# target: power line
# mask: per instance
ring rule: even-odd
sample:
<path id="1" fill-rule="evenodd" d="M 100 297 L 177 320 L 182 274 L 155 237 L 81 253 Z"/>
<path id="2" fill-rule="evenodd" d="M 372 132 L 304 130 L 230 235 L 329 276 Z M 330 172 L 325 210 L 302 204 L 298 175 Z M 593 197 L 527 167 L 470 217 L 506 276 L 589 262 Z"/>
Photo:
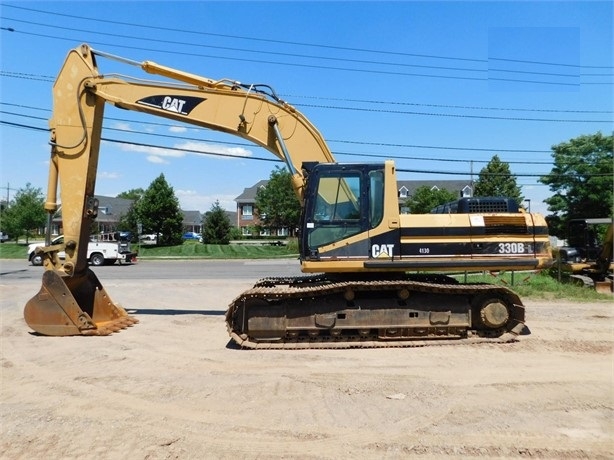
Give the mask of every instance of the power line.
<path id="1" fill-rule="evenodd" d="M 543 109 L 498 107 L 486 106 L 472 106 L 441 104 L 417 103 L 398 101 L 383 101 L 368 99 L 338 98 L 332 97 L 310 96 L 286 94 L 279 94 L 280 97 L 292 99 L 304 98 L 309 99 L 328 100 L 346 102 L 373 104 L 400 105 L 401 106 L 414 106 L 457 109 L 468 110 L 513 111 L 538 112 L 563 113 L 606 113 L 610 114 L 614 112 L 610 110 L 581 110 L 559 109 Z"/>
<path id="2" fill-rule="evenodd" d="M 484 77 L 474 77 L 455 75 L 446 75 L 413 73 L 360 68 L 351 68 L 287 62 L 283 62 L 258 59 L 239 58 L 235 57 L 193 53 L 175 50 L 171 51 L 133 46 L 122 44 L 123 48 L 160 53 L 226 60 L 285 66 L 331 70 L 404 76 L 460 80 L 475 81 L 495 81 L 575 87 L 579 86 L 580 82 L 562 82 L 501 78 L 492 76 Z M 332 58 L 321 56 L 301 56 L 294 53 L 281 53 L 269 51 L 248 50 L 225 47 L 152 39 L 148 39 L 130 36 L 125 36 L 117 34 L 104 34 L 104 36 L 161 42 L 165 43 L 178 44 L 182 46 L 197 46 L 263 54 L 273 54 L 296 57 L 311 58 L 367 64 L 389 65 L 425 68 L 439 70 L 468 71 L 485 72 L 497 71 L 516 72 L 512 70 L 492 69 L 463 69 L 437 66 L 431 66 L 397 63 L 389 63 L 378 61 L 370 61 L 342 58 Z M 23 31 L 18 31 L 13 28 L 3 28 L 3 29 L 22 34 L 57 40 L 84 41 L 80 39 L 70 39 L 63 37 Z M 115 44 L 89 40 L 91 44 L 114 47 Z M 586 85 L 611 85 L 611 82 L 581 82 Z M 561 77 L 571 77 L 578 78 L 577 75 L 549 73 Z M 519 73 L 539 75 L 547 75 L 542 72 L 530 72 L 524 71 Z M 92 31 L 83 31 L 87 33 L 100 34 Z M 80 29 L 69 29 L 79 31 Z"/>
<path id="3" fill-rule="evenodd" d="M 438 150 L 468 151 L 483 152 L 516 153 L 553 153 L 549 150 L 515 149 L 491 148 L 483 148 L 452 146 L 439 146 L 412 144 L 373 142 L 348 140 L 334 139 L 327 139 L 327 143 L 337 143 L 383 147 L 404 148 Z M 106 117 L 106 121 L 114 121 L 130 123 L 138 123 L 153 126 L 158 126 L 170 128 L 177 125 L 167 123 L 144 121 L 137 121 L 120 118 Z M 0 113 L 39 120 L 45 121 L 48 119 L 41 117 L 37 117 L 20 113 L 0 110 Z M 0 102 L 0 105 L 4 105 L 39 110 L 49 112 L 47 109 L 34 108 L 29 106 Z M 233 145 L 253 146 L 253 144 L 249 143 L 233 142 L 224 142 Z M 171 135 L 165 135 L 154 133 L 146 133 L 149 135 L 171 137 Z M 177 138 L 191 140 L 204 140 L 182 137 Z M 192 129 L 200 129 L 210 131 L 206 128 L 193 127 Z M 350 155 L 350 153 L 343 152 L 341 154 Z M 132 132 L 127 130 L 122 130 L 125 132 Z M 430 157 L 429 160 L 437 160 Z M 466 162 L 474 160 L 462 160 Z M 114 129 L 110 128 L 105 127 L 105 129 Z"/>
<path id="4" fill-rule="evenodd" d="M 161 43 L 165 44 L 185 46 L 191 46 L 199 48 L 217 49 L 227 51 L 235 51 L 259 54 L 272 55 L 297 58 L 316 59 L 364 64 L 374 64 L 388 66 L 411 67 L 424 68 L 442 70 L 477 72 L 487 72 L 487 69 L 464 68 L 401 63 L 397 62 L 388 62 L 337 57 L 332 57 L 317 55 L 305 55 L 267 50 L 266 51 L 215 45 L 210 45 L 199 43 L 192 43 L 177 41 L 152 38 L 146 38 L 130 35 L 126 35 L 114 33 L 104 33 L 70 27 L 63 27 L 55 25 L 50 25 L 6 17 L 1 19 L 43 27 L 50 27 L 54 29 L 66 30 L 110 37 Z M 574 74 L 559 74 L 551 73 L 550 75 L 566 77 L 578 77 Z"/>
<path id="5" fill-rule="evenodd" d="M 429 74 L 367 69 L 363 68 L 347 68 L 343 67 L 296 63 L 257 59 L 242 58 L 205 54 L 194 53 L 185 51 L 172 50 L 165 50 L 128 45 L 124 43 L 120 45 L 94 40 L 89 40 L 89 44 L 111 47 L 120 47 L 123 49 L 128 49 L 158 53 L 177 55 L 201 58 L 217 59 L 231 61 L 247 62 L 261 64 L 277 65 L 288 67 L 307 68 L 325 70 L 333 70 L 372 74 L 377 74 L 410 77 L 419 77 L 455 80 L 478 81 L 486 82 L 490 79 L 486 77 L 473 77 Z M 13 30 L 15 33 L 55 40 L 75 42 L 88 41 L 82 39 L 68 38 L 51 35 Z M 526 83 L 531 83 L 547 85 L 554 85 L 574 87 L 579 86 L 575 83 L 566 83 L 544 82 L 529 80 L 518 80 L 515 82 Z"/>
<path id="6" fill-rule="evenodd" d="M 90 18 L 62 13 L 54 12 L 14 5 L 2 5 L 6 8 L 11 8 L 26 11 L 71 18 L 80 20 L 93 21 L 97 23 L 102 23 L 147 29 L 152 30 L 176 32 L 205 36 L 209 36 L 267 43 L 273 43 L 296 46 L 357 52 L 396 56 L 415 57 L 433 59 L 484 63 L 490 60 L 556 66 L 579 68 L 591 68 L 612 69 L 612 66 L 592 66 L 563 63 L 509 59 L 501 57 L 491 57 L 487 59 L 470 58 L 425 54 L 390 51 L 391 50 L 371 49 L 348 47 L 326 44 L 308 43 L 285 40 L 273 39 L 207 32 L 164 27 L 124 22 L 99 18 Z"/>
<path id="7" fill-rule="evenodd" d="M 287 101 L 293 99 L 307 99 L 324 100 L 377 105 L 408 106 L 442 108 L 447 109 L 470 110 L 505 111 L 529 112 L 550 113 L 591 114 L 612 114 L 614 112 L 610 110 L 581 110 L 559 109 L 542 109 L 486 106 L 467 106 L 444 104 L 418 103 L 399 101 L 384 101 L 368 99 L 341 98 L 316 96 L 285 94 L 278 95 Z M 0 70 L 0 76 L 51 82 L 55 82 L 55 77 L 52 76 Z M 313 104 L 292 104 L 298 106 L 325 108 L 329 106 Z M 379 109 L 374 111 L 386 113 L 405 113 L 402 111 L 396 111 Z M 587 120 L 563 120 L 567 122 L 591 122 Z M 517 118 L 500 117 L 497 119 L 508 120 L 516 120 Z M 518 118 L 524 121 L 532 120 L 527 118 Z M 421 115 L 421 112 L 410 112 L 413 114 Z M 445 116 L 448 114 L 432 114 L 439 116 Z M 339 109 L 344 109 L 344 107 L 339 107 Z M 353 108 L 347 108 L 349 111 Z"/>
<path id="8" fill-rule="evenodd" d="M 482 115 L 456 114 L 433 113 L 395 110 L 387 110 L 367 108 L 337 106 L 329 105 L 301 104 L 297 104 L 296 107 L 302 107 L 319 108 L 337 110 L 344 110 L 366 112 L 386 113 L 406 115 L 434 116 L 441 117 L 480 119 L 515 121 L 546 122 L 569 123 L 609 123 L 613 120 L 579 120 L 557 119 L 537 118 L 515 117 L 486 116 Z"/>
<path id="9" fill-rule="evenodd" d="M 274 158 L 234 155 L 208 151 L 190 149 L 179 147 L 174 147 L 162 146 L 154 144 L 127 141 L 105 137 L 101 137 L 101 140 L 112 143 L 142 147 L 159 149 L 214 156 L 242 159 L 251 159 L 260 161 L 281 162 L 281 160 Z M 470 175 L 471 171 L 453 171 L 425 170 L 398 168 L 397 166 L 397 171 L 402 172 L 450 175 Z M 530 174 L 504 174 L 498 173 L 480 172 L 480 175 L 509 177 L 507 176 L 520 177 L 534 177 L 553 176 L 552 173 Z M 48 129 L 40 128 L 32 126 L 0 120 L 0 124 L 4 124 L 16 127 L 40 131 L 48 131 Z M 614 177 L 613 173 L 597 173 L 595 174 L 586 175 L 583 177 Z M 412 158 L 393 156 L 388 156 L 384 158 L 399 160 L 407 160 Z M 570 175 L 562 174 L 554 174 L 557 177 L 567 177 Z M 345 154 L 353 156 L 362 156 L 358 154 Z M 432 159 L 422 159 L 416 158 L 420 160 L 427 160 L 432 161 Z M 124 132 L 129 132 L 131 131 L 117 130 Z M 163 136 L 166 137 L 176 137 L 174 136 Z M 466 161 L 471 163 L 471 160 Z"/>
<path id="10" fill-rule="evenodd" d="M 52 28 L 55 30 L 67 30 L 124 39 L 141 40 L 173 45 L 185 46 L 251 53 L 280 56 L 297 58 L 314 59 L 355 63 L 362 64 L 419 68 L 442 70 L 474 72 L 483 73 L 498 72 L 564 77 L 579 78 L 580 74 L 568 74 L 552 72 L 525 71 L 506 69 L 488 68 L 484 69 L 480 68 L 467 68 L 414 64 L 356 59 L 340 57 L 331 57 L 319 55 L 306 55 L 268 50 L 265 51 L 224 46 L 209 45 L 200 43 L 190 43 L 149 37 L 145 38 L 132 35 L 126 35 L 115 33 L 103 33 L 94 31 L 62 26 L 45 24 L 8 17 L 4 17 L 3 19 L 36 26 Z M 609 74 L 582 74 L 584 76 L 614 76 Z"/>
<path id="11" fill-rule="evenodd" d="M 405 110 L 382 109 L 315 104 L 293 104 L 297 107 L 307 107 L 312 108 L 384 113 L 403 115 L 458 118 L 492 120 L 534 122 L 582 123 L 609 123 L 613 120 L 560 119 L 556 118 L 502 117 L 504 116 L 460 114 L 412 111 Z M 511 108 L 466 107 L 449 105 L 421 104 L 401 102 L 391 102 L 368 100 L 347 99 L 333 98 L 316 98 L 322 100 L 330 100 L 356 102 L 381 105 L 386 104 L 406 106 L 420 106 L 461 109 L 484 110 L 530 111 L 572 113 L 613 113 L 610 111 L 591 111 L 549 110 L 543 109 L 539 110 Z M 52 77 L 40 75 L 6 71 L 0 70 L 0 76 L 53 82 L 55 79 Z M 301 96 L 305 98 L 310 98 L 310 96 Z"/>
<path id="12" fill-rule="evenodd" d="M 125 44 L 119 45 L 93 40 L 87 40 L 61 37 L 37 33 L 12 30 L 17 33 L 49 39 L 74 42 L 81 41 L 88 41 L 90 44 L 111 47 L 120 47 L 123 49 L 128 49 L 158 53 L 187 56 L 192 57 L 214 59 L 272 65 L 290 67 L 307 68 L 325 70 L 334 70 L 338 71 L 397 76 L 471 81 L 479 81 L 483 82 L 496 81 L 520 83 L 555 86 L 578 87 L 579 83 L 575 82 L 571 83 L 520 79 L 500 78 L 491 76 L 485 77 L 475 77 L 455 75 L 442 75 L 430 73 L 403 72 L 361 68 L 352 68 L 299 63 L 293 62 L 243 58 L 207 54 L 203 54 L 184 51 L 172 50 L 165 50 L 154 48 L 148 48 L 140 46 L 133 46 Z M 607 82 L 582 82 L 583 85 L 610 85 L 613 83 Z"/>

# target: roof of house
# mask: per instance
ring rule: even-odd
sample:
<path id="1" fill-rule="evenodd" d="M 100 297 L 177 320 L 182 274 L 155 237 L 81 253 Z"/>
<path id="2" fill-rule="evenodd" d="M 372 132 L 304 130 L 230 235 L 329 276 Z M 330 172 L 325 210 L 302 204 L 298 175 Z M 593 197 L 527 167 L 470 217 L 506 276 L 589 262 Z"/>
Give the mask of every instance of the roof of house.
<path id="1" fill-rule="evenodd" d="M 101 223 L 114 223 L 119 221 L 121 217 L 126 215 L 129 211 L 134 201 L 134 200 L 122 198 L 95 195 L 95 198 L 99 200 L 98 209 L 98 215 L 96 220 Z M 181 210 L 183 217 L 183 223 L 195 225 L 202 223 L 202 214 L 198 211 L 189 211 Z M 59 210 L 53 221 L 57 221 L 61 220 L 61 206 Z"/>
<path id="2" fill-rule="evenodd" d="M 95 195 L 95 198 L 99 200 L 97 221 L 102 222 L 117 222 L 120 218 L 128 213 L 134 201 L 135 200 L 113 197 Z"/>
<path id="3" fill-rule="evenodd" d="M 265 187 L 269 180 L 261 180 L 250 187 L 245 188 L 243 192 L 238 196 L 234 199 L 238 203 L 251 203 L 255 201 L 256 194 L 260 187 Z"/>
<path id="4" fill-rule="evenodd" d="M 202 223 L 202 216 L 200 212 L 198 211 L 188 211 L 182 210 L 183 218 L 183 223 L 185 224 L 190 223 L 188 224 L 198 225 Z"/>

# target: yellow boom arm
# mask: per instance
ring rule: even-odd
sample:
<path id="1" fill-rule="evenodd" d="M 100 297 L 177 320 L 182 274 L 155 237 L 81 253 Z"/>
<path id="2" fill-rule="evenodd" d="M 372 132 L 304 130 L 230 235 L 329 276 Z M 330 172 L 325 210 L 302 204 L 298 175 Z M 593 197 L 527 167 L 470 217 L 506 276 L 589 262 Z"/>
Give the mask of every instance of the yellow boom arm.
<path id="1" fill-rule="evenodd" d="M 105 103 L 110 103 L 120 108 L 146 113 L 239 136 L 265 148 L 285 162 L 292 174 L 295 192 L 302 203 L 305 180 L 302 162 L 334 162 L 334 158 L 318 130 L 296 109 L 275 96 L 272 90 L 262 91 L 263 85 L 246 85 L 230 80 L 214 80 L 162 66 L 149 61 L 140 63 L 93 50 L 85 44 L 69 52 L 53 87 L 53 113 L 50 120 L 51 138 L 50 171 L 45 209 L 51 216 L 57 209 L 58 184 L 61 193 L 62 215 L 66 258 L 63 264 L 57 257 L 57 247 L 42 248 L 45 270 L 41 291 L 26 304 L 25 319 L 33 329 L 48 335 L 68 335 L 74 333 L 106 333 L 130 323 L 124 310 L 112 303 L 92 271 L 88 269 L 87 250 L 90 227 L 97 214 L 97 204 L 94 193 Z M 146 80 L 100 74 L 96 62 L 97 55 L 137 66 L 146 72 L 169 78 L 169 82 Z"/>

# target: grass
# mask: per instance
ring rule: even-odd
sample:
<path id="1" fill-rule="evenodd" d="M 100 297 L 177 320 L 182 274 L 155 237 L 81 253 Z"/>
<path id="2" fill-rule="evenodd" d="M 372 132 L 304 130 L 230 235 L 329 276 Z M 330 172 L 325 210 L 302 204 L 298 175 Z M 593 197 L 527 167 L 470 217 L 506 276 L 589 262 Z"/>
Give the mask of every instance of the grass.
<path id="1" fill-rule="evenodd" d="M 549 275 L 546 270 L 539 273 L 521 272 L 500 272 L 495 275 L 487 274 L 474 274 L 467 276 L 466 282 L 473 283 L 486 283 L 500 285 L 507 287 L 514 291 L 522 298 L 528 298 L 550 300 L 569 300 L 586 302 L 604 300 L 612 301 L 614 297 L 611 295 L 599 293 L 593 289 L 588 288 L 569 283 L 559 283 L 554 277 Z M 465 276 L 459 275 L 454 277 L 465 283 Z"/>
<path id="2" fill-rule="evenodd" d="M 137 245 L 133 245 L 133 250 L 138 249 L 140 258 L 170 257 L 177 258 L 228 259 L 262 259 L 279 258 L 298 257 L 298 252 L 296 248 L 284 246 L 254 245 L 244 245 L 238 244 L 224 245 L 202 244 L 197 242 L 187 241 L 180 246 L 162 247 L 141 245 L 139 249 Z"/>
<path id="3" fill-rule="evenodd" d="M 503 272 L 494 276 L 489 274 L 471 275 L 466 277 L 458 274 L 457 278 L 462 282 L 482 282 L 506 286 L 518 293 L 521 298 L 529 298 L 550 300 L 597 301 L 612 301 L 613 296 L 605 294 L 601 294 L 591 289 L 566 283 L 558 283 L 556 279 L 550 276 L 545 271 L 539 274 L 512 272 Z M 192 241 L 186 241 L 182 245 L 169 247 L 143 246 L 133 245 L 133 249 L 138 249 L 140 258 L 160 258 L 197 259 L 253 259 L 298 258 L 298 251 L 295 244 L 280 247 L 264 245 L 214 245 L 202 244 Z M 0 245 L 0 259 L 22 259 L 26 263 L 27 246 L 23 243 L 5 242 Z"/>
<path id="4" fill-rule="evenodd" d="M 138 250 L 139 258 L 182 258 L 187 259 L 191 258 L 214 259 L 264 259 L 298 257 L 298 250 L 296 244 L 290 244 L 286 246 L 254 245 L 240 245 L 236 244 L 228 245 L 221 245 L 201 244 L 195 241 L 185 241 L 182 245 L 163 247 L 133 244 L 131 249 Z M 0 259 L 27 259 L 27 247 L 26 243 L 5 242 L 0 245 Z"/>
<path id="5" fill-rule="evenodd" d="M 8 241 L 0 244 L 0 259 L 22 259 L 27 262 L 27 244 L 23 243 L 16 244 L 18 243 Z"/>

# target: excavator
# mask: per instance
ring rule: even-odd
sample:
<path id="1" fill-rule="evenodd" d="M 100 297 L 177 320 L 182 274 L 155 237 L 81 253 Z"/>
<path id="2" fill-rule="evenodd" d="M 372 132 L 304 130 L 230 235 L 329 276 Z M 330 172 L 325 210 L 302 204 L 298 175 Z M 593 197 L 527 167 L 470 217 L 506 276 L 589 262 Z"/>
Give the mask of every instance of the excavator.
<path id="1" fill-rule="evenodd" d="M 105 104 L 235 135 L 262 147 L 284 162 L 291 173 L 293 187 L 302 206 L 299 234 L 301 276 L 264 278 L 230 302 L 225 319 L 231 342 L 241 348 L 334 348 L 410 346 L 433 343 L 513 342 L 525 327 L 525 312 L 521 299 L 510 289 L 496 285 L 461 283 L 452 275 L 472 271 L 541 270 L 552 264 L 547 225 L 542 215 L 523 211 L 400 215 L 395 163 L 390 160 L 374 163 L 337 163 L 321 134 L 301 112 L 277 96 L 271 86 L 224 79 L 214 80 L 147 61 L 139 62 L 96 50 L 85 44 L 70 50 L 53 86 L 53 113 L 50 119 L 51 155 L 47 196 L 44 206 L 50 216 L 56 211 L 59 185 L 64 229 L 64 243 L 39 249 L 45 267 L 41 290 L 24 306 L 26 324 L 40 335 L 108 335 L 139 322 L 111 299 L 85 258 L 90 228 L 98 212 L 94 192 Z M 135 66 L 157 78 L 149 79 L 99 73 L 97 61 L 104 58 Z M 58 260 L 58 251 L 65 251 L 65 260 Z"/>
<path id="2" fill-rule="evenodd" d="M 614 294 L 614 238 L 613 233 L 614 223 L 612 218 L 576 218 L 569 221 L 567 227 L 567 245 L 555 249 L 556 272 L 559 279 L 563 277 L 578 285 L 594 289 L 599 293 Z M 598 227 L 603 226 L 603 238 L 599 237 Z"/>

